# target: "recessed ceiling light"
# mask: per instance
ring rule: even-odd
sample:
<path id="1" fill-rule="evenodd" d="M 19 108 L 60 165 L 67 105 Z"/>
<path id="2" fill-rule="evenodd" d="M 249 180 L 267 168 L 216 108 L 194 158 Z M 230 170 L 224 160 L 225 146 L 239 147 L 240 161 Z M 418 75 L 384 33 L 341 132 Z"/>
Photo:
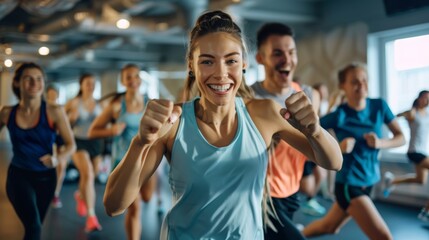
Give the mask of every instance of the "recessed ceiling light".
<path id="1" fill-rule="evenodd" d="M 4 65 L 9 68 L 12 67 L 13 63 L 14 62 L 10 59 L 6 59 L 4 62 Z"/>
<path id="2" fill-rule="evenodd" d="M 46 34 L 42 34 L 40 35 L 39 36 L 39 40 L 43 42 L 45 42 L 49 41 L 50 37 L 50 36 Z"/>
<path id="3" fill-rule="evenodd" d="M 6 49 L 5 47 L 5 54 L 7 55 L 11 55 L 13 53 L 13 49 L 11 47 L 7 47 Z"/>
<path id="4" fill-rule="evenodd" d="M 117 28 L 122 29 L 128 29 L 130 25 L 130 21 L 129 20 L 125 18 L 120 18 L 122 19 L 119 19 L 116 23 Z"/>
<path id="5" fill-rule="evenodd" d="M 156 26 L 157 30 L 159 31 L 163 31 L 167 30 L 169 26 L 168 23 L 164 22 L 160 23 L 159 22 Z"/>
<path id="6" fill-rule="evenodd" d="M 41 47 L 40 47 L 38 51 L 40 55 L 44 55 L 42 56 L 48 55 L 50 51 L 48 47 L 43 46 Z"/>

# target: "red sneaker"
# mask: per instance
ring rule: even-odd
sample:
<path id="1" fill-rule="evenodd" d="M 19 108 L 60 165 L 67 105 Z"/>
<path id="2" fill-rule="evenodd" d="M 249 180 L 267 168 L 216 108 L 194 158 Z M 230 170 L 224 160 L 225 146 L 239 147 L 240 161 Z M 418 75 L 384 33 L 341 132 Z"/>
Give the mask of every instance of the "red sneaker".
<path id="1" fill-rule="evenodd" d="M 87 219 L 85 228 L 85 232 L 89 233 L 95 231 L 101 231 L 102 229 L 101 225 L 100 225 L 96 216 L 89 216 Z"/>
<path id="2" fill-rule="evenodd" d="M 62 203 L 59 197 L 54 197 L 51 203 L 51 206 L 56 209 L 60 208 L 62 207 Z"/>
<path id="3" fill-rule="evenodd" d="M 82 200 L 78 191 L 77 190 L 74 194 L 74 198 L 75 198 L 77 204 L 76 206 L 76 210 L 79 216 L 83 217 L 87 215 L 87 208 L 85 202 Z"/>

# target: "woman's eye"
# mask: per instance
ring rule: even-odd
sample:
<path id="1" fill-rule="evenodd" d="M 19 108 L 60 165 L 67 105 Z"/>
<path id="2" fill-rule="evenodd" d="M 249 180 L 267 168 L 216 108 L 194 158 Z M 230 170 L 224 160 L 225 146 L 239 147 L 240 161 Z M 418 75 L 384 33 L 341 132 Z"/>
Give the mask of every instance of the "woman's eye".
<path id="1" fill-rule="evenodd" d="M 206 64 L 204 65 L 212 64 L 212 61 L 208 60 L 205 60 L 201 61 L 201 64 Z"/>
<path id="2" fill-rule="evenodd" d="M 227 64 L 233 64 L 239 62 L 237 60 L 233 59 L 229 60 L 228 59 Z"/>

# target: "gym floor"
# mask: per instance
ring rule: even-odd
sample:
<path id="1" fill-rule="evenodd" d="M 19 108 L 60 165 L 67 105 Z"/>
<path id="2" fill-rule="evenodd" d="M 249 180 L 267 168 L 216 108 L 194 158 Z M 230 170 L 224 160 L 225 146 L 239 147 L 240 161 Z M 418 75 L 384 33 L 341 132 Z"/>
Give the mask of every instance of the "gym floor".
<path id="1" fill-rule="evenodd" d="M 103 228 L 102 231 L 88 234 L 84 232 L 85 218 L 80 217 L 76 214 L 73 194 L 77 187 L 77 183 L 72 181 L 64 184 L 61 194 L 61 199 L 64 207 L 57 209 L 50 209 L 44 223 L 42 234 L 42 240 L 84 240 L 88 239 L 101 240 L 113 240 L 126 239 L 124 227 L 124 214 L 114 217 L 110 217 L 105 214 L 102 202 L 102 198 L 105 186 L 101 183 L 96 183 L 97 202 L 96 205 L 96 213 Z M 425 223 L 416 218 L 420 210 L 419 208 L 378 201 L 374 202 L 387 223 L 395 240 L 429 240 L 429 223 Z M 7 170 L 11 156 L 10 146 L 0 142 L 0 239 L 15 240 L 23 239 L 23 228 L 12 207 L 7 198 L 5 191 L 5 182 Z M 142 229 L 143 227 L 142 239 L 147 240 L 158 240 L 159 230 L 165 212 L 171 205 L 171 197 L 167 181 L 163 180 L 161 183 L 160 193 L 155 195 L 149 203 L 143 204 L 142 217 Z M 316 240 L 358 240 L 367 239 L 352 219 L 343 228 L 339 234 L 312 238 Z M 294 222 L 305 225 L 318 218 L 305 215 L 299 210 L 295 217 Z M 329 201 L 319 198 L 319 202 L 327 208 L 333 203 Z M 158 203 L 158 197 L 161 196 L 162 202 L 160 206 Z"/>

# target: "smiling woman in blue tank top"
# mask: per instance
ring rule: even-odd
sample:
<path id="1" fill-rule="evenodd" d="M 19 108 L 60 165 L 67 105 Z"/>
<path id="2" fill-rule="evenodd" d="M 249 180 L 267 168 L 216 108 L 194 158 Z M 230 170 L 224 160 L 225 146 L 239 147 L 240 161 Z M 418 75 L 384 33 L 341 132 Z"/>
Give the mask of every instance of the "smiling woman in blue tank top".
<path id="1" fill-rule="evenodd" d="M 137 135 L 133 138 L 126 154 L 108 179 L 104 200 L 106 210 L 109 215 L 116 215 L 122 213 L 137 195 L 141 186 L 145 184 L 155 171 L 164 154 L 170 163 L 169 180 L 173 194 L 173 207 L 166 215 L 162 228 L 161 239 L 179 240 L 198 239 L 263 239 L 262 200 L 264 182 L 268 158 L 267 151 L 273 135 L 277 135 L 325 168 L 338 170 L 342 163 L 341 153 L 334 139 L 320 127 L 317 116 L 304 93 L 296 93 L 286 100 L 287 111 L 272 100 L 252 100 L 243 78 L 243 72 L 247 65 L 245 59 L 246 52 L 240 28 L 234 23 L 229 15 L 221 11 L 212 11 L 200 16 L 190 35 L 189 51 L 187 56 L 189 73 L 186 89 L 189 93 L 195 84 L 200 96 L 178 106 L 167 100 L 151 100 L 140 122 L 140 128 Z"/>
<path id="2" fill-rule="evenodd" d="M 14 209 L 24 226 L 25 231 L 23 239 L 36 240 L 41 238 L 42 223 L 54 194 L 56 183 L 56 167 L 60 161 L 66 161 L 75 149 L 75 145 L 70 127 L 63 108 L 54 104 L 47 104 L 42 98 L 45 85 L 44 73 L 41 67 L 33 63 L 24 63 L 16 69 L 12 84 L 13 93 L 19 98 L 19 103 L 13 106 L 3 106 L 0 111 L 0 131 L 6 124 L 13 147 L 13 156 L 8 171 L 6 186 L 7 195 Z M 64 142 L 64 146 L 58 153 L 52 148 L 58 131 Z"/>

